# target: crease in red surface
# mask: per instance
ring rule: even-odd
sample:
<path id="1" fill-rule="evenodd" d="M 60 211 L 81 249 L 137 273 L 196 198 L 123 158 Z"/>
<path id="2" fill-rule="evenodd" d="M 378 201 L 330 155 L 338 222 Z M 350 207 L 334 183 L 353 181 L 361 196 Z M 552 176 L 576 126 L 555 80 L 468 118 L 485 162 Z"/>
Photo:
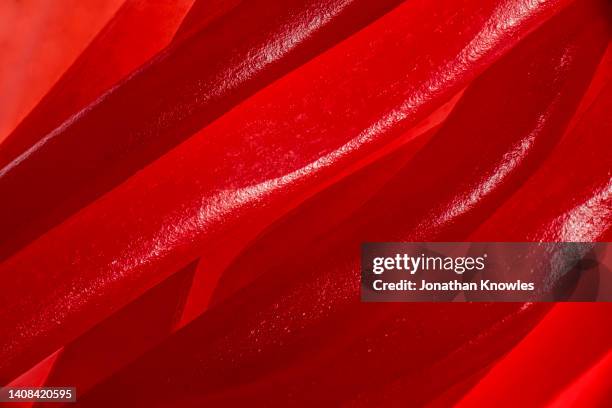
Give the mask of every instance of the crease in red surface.
<path id="1" fill-rule="evenodd" d="M 195 0 L 192 6 L 179 27 L 173 39 L 174 42 L 181 41 L 186 39 L 219 18 L 229 13 L 239 5 L 244 0 Z"/>
<path id="2" fill-rule="evenodd" d="M 46 386 L 62 386 L 67 383 L 77 388 L 80 394 L 87 392 L 90 388 L 150 349 L 161 343 L 167 336 L 175 331 L 184 307 L 187 294 L 192 281 L 196 263 L 194 262 L 176 273 L 78 338 L 78 341 L 70 343 L 63 347 L 61 355 L 57 358 L 44 384 Z"/>
<path id="3" fill-rule="evenodd" d="M 5 386 L 18 388 L 25 387 L 44 387 L 48 377 L 58 358 L 61 356 L 63 349 L 59 349 L 53 353 L 26 372 Z M 19 408 L 28 408 L 34 406 L 33 400 L 28 402 L 11 402 L 9 406 Z"/>

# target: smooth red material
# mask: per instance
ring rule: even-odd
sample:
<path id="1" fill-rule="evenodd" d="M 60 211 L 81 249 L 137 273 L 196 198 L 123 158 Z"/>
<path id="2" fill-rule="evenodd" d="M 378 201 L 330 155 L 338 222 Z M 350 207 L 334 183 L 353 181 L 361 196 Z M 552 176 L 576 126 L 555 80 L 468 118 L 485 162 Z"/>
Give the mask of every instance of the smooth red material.
<path id="1" fill-rule="evenodd" d="M 360 301 L 359 245 L 369 241 L 604 241 L 612 238 L 611 5 L 608 0 L 383 0 L 198 0 L 128 1 L 0 150 L 0 331 L 0 386 L 77 386 L 77 407 L 304 406 L 603 406 L 610 401 L 610 310 L 606 304 L 429 303 L 364 303 Z M 612 273 L 602 263 L 597 273 Z"/>
<path id="2" fill-rule="evenodd" d="M 607 33 L 599 2 L 577 4 L 549 23 L 487 71 L 468 88 L 441 129 L 396 175 L 344 222 L 318 239 L 317 232 L 326 227 L 313 223 L 336 194 L 318 195 L 306 207 L 297 209 L 257 240 L 223 278 L 246 285 L 243 273 L 266 272 L 251 285 L 227 299 L 175 335 L 170 340 L 92 391 L 80 404 L 87 406 L 100 406 L 111 401 L 106 397 L 125 393 L 130 388 L 136 397 L 125 402 L 126 406 L 140 402 L 163 406 L 177 400 L 183 407 L 259 401 L 273 405 L 331 403 L 354 400 L 355 404 L 375 405 L 402 390 L 402 402 L 414 405 L 426 403 L 468 371 L 483 369 L 517 341 L 546 310 L 546 305 L 456 305 L 364 304 L 359 302 L 358 242 L 387 237 L 394 239 L 466 239 L 473 225 L 486 219 L 494 207 L 508 198 L 540 164 L 549 157 L 577 107 L 607 45 Z M 443 180 L 458 190 L 444 189 L 441 196 L 426 197 L 418 193 Z M 488 337 L 486 351 L 476 340 L 469 342 L 471 323 L 482 328 L 477 335 Z M 435 204 L 447 209 L 446 202 L 462 209 L 442 218 Z M 144 384 L 168 390 L 145 398 Z M 472 190 L 481 193 L 472 205 L 464 205 Z M 507 97 L 487 105 L 482 103 L 501 93 Z M 466 346 L 448 355 L 455 341 Z M 417 210 L 422 206 L 434 214 L 431 219 Z M 493 183 L 485 175 L 500 168 Z M 459 138 L 470 126 L 472 139 Z M 304 234 L 312 236 L 312 244 L 304 244 Z M 365 170 L 364 175 L 376 174 L 376 168 Z M 421 222 L 429 220 L 430 229 L 423 229 Z M 227 326 L 226 316 L 233 316 L 232 325 Z M 505 321 L 501 328 L 491 322 Z M 463 154 L 457 158 L 458 142 Z M 509 86 L 509 77 L 519 80 Z M 441 160 L 448 166 L 437 167 Z"/>
<path id="3" fill-rule="evenodd" d="M 277 81 L 120 186 L 0 265 L 1 286 L 14 288 L 1 300 L 0 325 L 3 330 L 0 364 L 1 377 L 9 379 L 199 256 L 201 248 L 211 249 L 219 244 L 237 251 L 270 222 L 300 200 L 326 184 L 439 105 L 566 3 L 553 1 L 538 5 L 523 0 L 457 3 L 451 0 L 446 4 L 417 1 L 405 3 L 339 45 Z M 107 97 L 93 111 L 93 116 L 78 117 L 68 129 L 71 133 L 88 126 L 100 113 L 113 112 L 113 119 L 104 126 L 134 126 L 142 116 Z M 21 194 L 58 193 L 57 189 L 42 179 L 54 172 L 40 172 L 42 161 L 30 156 L 37 175 L 28 182 L 31 189 L 21 189 L 19 163 L 2 174 L 0 184 L 13 187 Z M 145 80 L 160 81 L 161 71 L 147 70 L 123 91 L 141 89 L 138 101 L 148 101 Z M 20 219 L 18 213 L 31 214 L 33 210 L 16 197 L 2 204 L 18 208 L 1 212 L 7 222 Z M 87 161 L 88 151 L 100 155 L 101 135 L 87 142 L 74 158 Z M 175 72 L 177 64 L 198 73 L 192 52 L 167 67 Z M 69 190 L 85 173 L 71 173 L 54 179 Z M 156 133 L 170 123 L 153 121 L 136 128 L 138 135 L 147 135 L 146 127 L 153 126 Z M 181 103 L 164 100 L 172 110 L 180 106 L 180 118 L 188 112 Z M 197 48 L 200 37 L 195 36 L 183 44 Z M 178 86 L 172 91 L 181 94 L 189 88 Z M 174 77 L 189 84 L 189 77 Z M 87 185 L 94 190 L 99 185 L 93 182 Z M 26 203 L 41 202 L 39 196 Z M 512 15 L 512 24 L 502 23 Z M 406 35 L 406 26 L 415 27 Z M 348 76 L 346 66 L 353 66 Z M 333 85 L 334 93 L 326 92 Z"/>

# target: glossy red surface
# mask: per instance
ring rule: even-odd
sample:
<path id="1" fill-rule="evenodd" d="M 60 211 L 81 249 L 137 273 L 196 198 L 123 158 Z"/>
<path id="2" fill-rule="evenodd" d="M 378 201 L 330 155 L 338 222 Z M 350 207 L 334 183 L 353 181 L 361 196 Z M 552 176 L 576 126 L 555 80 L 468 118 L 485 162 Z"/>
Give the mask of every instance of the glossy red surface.
<path id="1" fill-rule="evenodd" d="M 243 252 L 244 261 L 238 261 L 226 272 L 218 288 L 219 292 L 227 292 L 224 286 L 236 286 L 252 271 L 265 271 L 272 258 L 283 257 L 277 252 L 286 253 L 297 250 L 310 257 L 313 248 L 303 248 L 308 239 L 316 243 L 324 232 L 326 241 L 318 246 L 331 253 L 325 258 L 316 257 L 320 263 L 315 269 L 342 263 L 349 257 L 357 267 L 359 243 L 383 240 L 412 241 L 453 241 L 467 239 L 473 229 L 487 219 L 495 209 L 522 185 L 525 181 L 551 154 L 578 104 L 606 47 L 609 33 L 605 20 L 589 7 L 574 7 L 548 24 L 487 71 L 470 86 L 443 125 L 420 152 L 383 185 L 367 185 L 371 199 L 360 205 L 349 217 L 347 204 L 338 210 L 331 206 L 344 191 L 357 190 L 360 180 L 347 180 L 326 195 L 320 195 L 311 203 L 287 217 L 281 225 L 274 226 L 268 236 L 259 237 L 255 245 Z M 518 241 L 529 240 L 528 227 L 513 222 L 518 234 L 511 238 Z M 604 178 L 609 164 L 603 157 L 593 162 Z M 492 105 L 485 102 L 504 94 L 503 101 Z M 333 212 L 321 223 L 315 222 L 331 208 Z M 503 235 L 485 237 L 489 240 L 501 240 Z M 604 126 L 605 121 L 597 121 L 598 126 Z M 277 247 L 279 242 L 283 242 L 282 251 Z M 598 154 L 607 155 L 606 148 Z M 365 174 L 375 174 L 369 168 Z M 392 172 L 385 168 L 384 173 L 388 175 Z"/>
<path id="2" fill-rule="evenodd" d="M 0 163 L 4 166 L 0 171 L 0 195 L 9 196 L 12 200 L 0 203 L 0 227 L 11 239 L 0 242 L 0 259 L 4 258 L 118 184 L 213 120 L 252 93 L 362 26 L 395 5 L 400 0 L 385 0 L 374 3 L 362 0 L 270 1 L 246 1 L 184 41 L 178 41 L 141 69 L 81 110 L 81 104 L 99 93 L 100 86 L 114 84 L 128 66 L 133 66 L 144 59 L 142 55 L 132 55 L 127 59 L 113 46 L 118 38 L 124 38 L 122 27 L 111 26 L 110 38 L 104 37 L 85 54 L 84 64 L 95 64 L 99 54 L 107 56 L 104 47 L 111 47 L 125 66 L 117 65 L 118 72 L 103 72 L 100 78 L 86 78 L 95 84 L 70 105 L 65 105 L 63 92 L 82 91 L 78 81 L 58 84 L 57 95 L 51 94 L 46 103 L 54 105 L 48 110 L 44 106 L 10 138 Z M 167 32 L 144 36 L 136 30 L 134 42 L 151 41 L 151 50 L 167 40 Z M 140 16 L 156 28 L 155 17 L 168 17 L 159 11 L 160 5 L 150 4 L 149 16 Z M 117 23 L 130 32 L 131 9 Z M 55 103 L 66 108 L 56 114 Z M 129 37 L 122 42 L 129 53 Z M 22 139 L 29 149 L 22 150 Z M 148 50 L 140 46 L 144 55 Z"/>
<path id="3" fill-rule="evenodd" d="M 128 2 L 83 54 L 0 150 L 6 163 L 0 173 L 0 223 L 0 287 L 7 288 L 0 297 L 0 378 L 4 384 L 75 385 L 80 391 L 76 406 L 285 406 L 289 405 L 410 406 L 563 406 L 576 402 L 592 408 L 609 402 L 609 352 L 612 342 L 607 305 L 483 303 L 372 304 L 359 302 L 359 244 L 368 241 L 607 241 L 612 234 L 610 6 L 607 0 L 423 0 L 371 2 L 358 0 L 254 1 L 197 0 L 192 6 L 185 0 L 168 15 L 151 2 Z M 139 14 L 127 4 L 152 17 L 138 31 Z M 97 62 L 107 58 L 117 62 L 102 68 Z M 118 46 L 113 43 L 126 32 L 126 42 Z M 130 52 L 140 40 L 148 46 Z M 59 127 L 61 120 L 85 107 Z"/>
<path id="4" fill-rule="evenodd" d="M 608 43 L 607 26 L 599 8 L 585 2 L 570 9 L 543 27 L 477 79 L 467 90 L 441 128 L 423 148 L 370 198 L 335 228 L 328 229 L 338 218 L 325 200 L 335 201 L 343 189 L 364 183 L 372 190 L 380 183 L 354 176 L 334 187 L 334 193 L 320 194 L 303 208 L 298 208 L 256 241 L 224 275 L 218 288 L 227 300 L 109 381 L 95 389 L 81 404 L 105 404 L 105 397 L 137 390 L 126 406 L 141 401 L 145 384 L 172 390 L 143 400 L 154 406 L 178 398 L 182 406 L 198 406 L 229 402 L 239 405 L 255 400 L 271 403 L 335 403 L 354 399 L 355 404 L 378 405 L 401 387 L 388 381 L 399 376 L 404 400 L 417 405 L 432 398 L 468 371 L 481 369 L 531 326 L 546 309 L 544 305 L 529 306 L 476 304 L 459 306 L 410 304 L 388 305 L 361 304 L 359 300 L 359 242 L 381 240 L 465 240 L 473 226 L 482 221 L 549 157 L 580 101 Z M 502 345 L 488 346 L 486 354 L 473 359 L 479 340 L 447 355 L 459 343 L 472 336 L 470 324 L 490 327 L 477 334 L 501 338 Z M 365 169 L 361 177 L 371 177 L 380 170 L 378 161 L 373 169 Z M 389 157 L 390 164 L 407 154 L 409 147 Z M 253 285 L 231 297 L 234 291 L 258 278 Z M 502 102 L 487 105 L 497 94 L 506 96 Z M 448 182 L 448 188 L 433 191 L 430 186 Z M 224 320 L 225 316 L 237 316 L 231 327 Z M 503 330 L 492 323 L 506 318 Z M 325 224 L 315 223 L 328 211 Z M 180 373 L 168 380 L 166 372 Z M 253 272 L 265 272 L 265 276 L 253 276 Z M 471 138 L 459 138 L 469 132 Z M 469 313 L 469 321 L 460 318 Z M 422 372 L 424 366 L 433 373 Z"/>
<path id="5" fill-rule="evenodd" d="M 502 238 L 511 240 L 524 239 L 547 242 L 583 242 L 596 241 L 609 242 L 612 237 L 612 179 L 610 173 L 610 166 L 612 147 L 612 119 L 609 114 L 612 110 L 612 84 L 608 83 L 583 115 L 578 123 L 553 152 L 551 156 L 518 192 L 500 208 L 496 211 L 494 215 L 475 232 L 473 240 L 496 240 Z M 564 174 L 563 178 L 552 177 L 553 174 Z M 515 221 L 517 217 L 521 220 L 520 224 Z"/>
<path id="6" fill-rule="evenodd" d="M 429 20 L 422 20 L 423 11 L 434 6 L 428 2 L 407 2 L 344 42 L 282 78 L 231 111 L 174 150 L 0 265 L 2 284 L 16 289 L 3 298 L 0 325 L 10 329 L 2 350 L 2 372 L 12 373 L 61 345 L 200 255 L 200 249 L 220 245 L 234 252 L 294 202 L 320 188 L 348 167 L 412 124 L 439 103 L 443 102 L 511 45 L 559 6 L 548 2 L 545 7 L 526 7 L 527 3 L 519 2 L 484 4 L 480 1 L 464 6 L 451 1 Z M 14 162 L 16 174 L 9 168 L 0 179 L 10 185 L 18 180 L 20 162 Z M 515 25 L 491 24 L 510 12 L 516 17 Z M 83 172 L 56 179 L 67 189 Z M 139 118 L 132 112 L 128 123 L 116 116 L 108 126 L 124 126 Z M 103 138 L 94 138 L 85 148 L 99 156 L 98 142 Z M 17 220 L 19 215 L 5 207 L 1 213 L 7 221 Z M 19 183 L 13 184 L 21 194 L 40 193 L 41 188 L 23 189 Z M 110 102 L 97 104 L 101 110 L 117 111 Z M 402 35 L 406 26 L 418 22 L 410 36 Z M 349 77 L 345 69 L 352 56 L 355 65 Z M 87 125 L 87 118 L 75 122 L 75 130 Z M 5 204 L 16 207 L 21 200 L 16 196 Z M 195 71 L 191 53 L 183 60 Z M 188 44 L 196 46 L 198 37 L 193 37 Z M 381 45 L 374 47 L 371 38 L 377 38 Z M 332 83 L 335 91 L 332 95 L 326 91 Z M 27 206 L 18 206 L 20 212 L 28 211 Z M 455 35 L 459 26 L 464 36 Z M 86 152 L 80 151 L 78 157 L 85 158 Z M 405 49 L 411 50 L 411 54 L 398 52 Z M 172 103 L 172 110 L 183 105 Z M 51 293 L 47 282 L 54 282 Z"/>

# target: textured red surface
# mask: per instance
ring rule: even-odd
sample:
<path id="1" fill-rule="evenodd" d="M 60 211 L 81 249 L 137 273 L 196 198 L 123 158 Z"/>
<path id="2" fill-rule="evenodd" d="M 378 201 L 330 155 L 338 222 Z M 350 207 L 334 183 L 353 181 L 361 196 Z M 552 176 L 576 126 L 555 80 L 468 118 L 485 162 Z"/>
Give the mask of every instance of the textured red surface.
<path id="1" fill-rule="evenodd" d="M 610 308 L 605 304 L 366 304 L 359 301 L 359 243 L 368 241 L 609 241 L 612 236 L 611 7 L 607 0 L 387 0 L 374 2 L 363 0 L 171 0 L 161 2 L 128 0 L 0 147 L 0 373 L 1 384 L 77 386 L 79 406 L 351 405 L 356 406 L 603 406 L 610 401 Z M 15 48 L 23 40 L 6 38 Z M 14 71 L 3 69 L 3 81 Z"/>

